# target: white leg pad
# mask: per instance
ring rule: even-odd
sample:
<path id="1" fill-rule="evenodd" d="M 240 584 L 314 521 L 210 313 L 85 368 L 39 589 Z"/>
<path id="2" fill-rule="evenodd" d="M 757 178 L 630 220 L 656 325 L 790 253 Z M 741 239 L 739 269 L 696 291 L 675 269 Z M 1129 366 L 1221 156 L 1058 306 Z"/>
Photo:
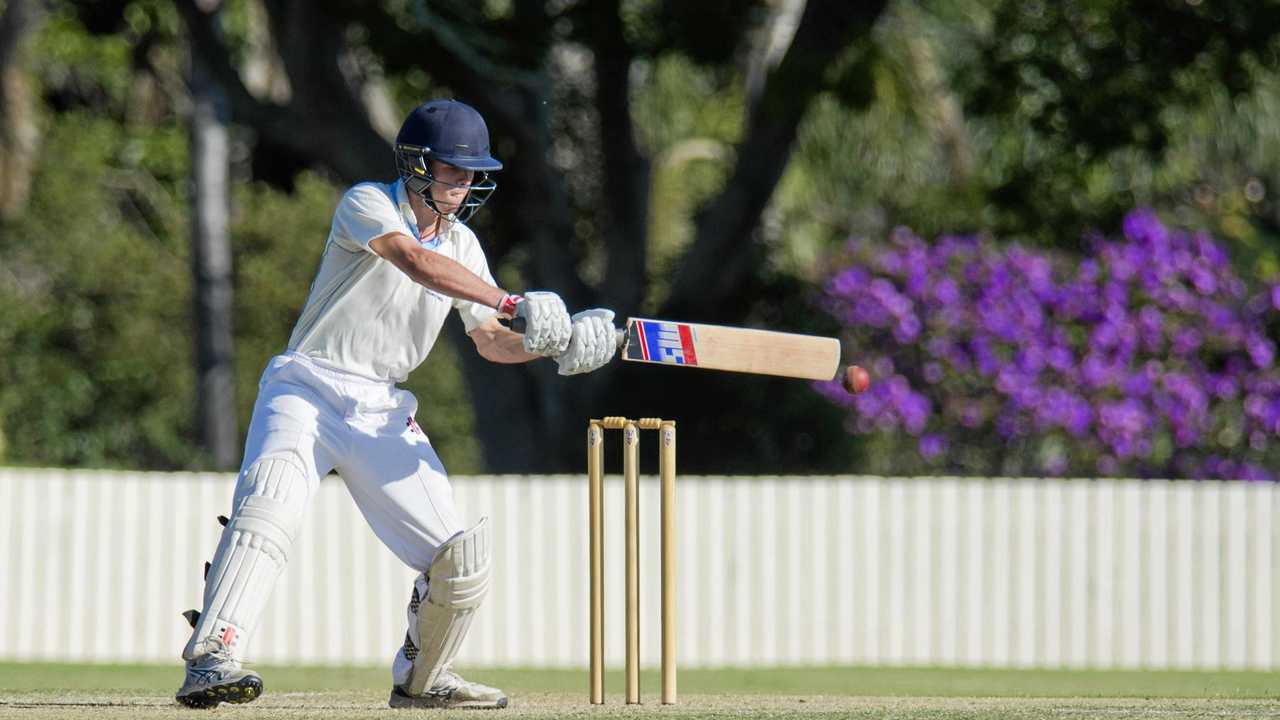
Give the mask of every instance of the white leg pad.
<path id="1" fill-rule="evenodd" d="M 457 654 L 469 628 L 473 615 L 487 593 L 490 584 L 491 554 L 486 517 L 469 530 L 448 540 L 438 550 L 427 573 L 417 579 L 409 609 L 409 631 L 396 665 L 411 663 L 406 678 L 396 677 L 400 684 L 410 695 L 420 695 L 434 686 L 441 672 L 447 669 Z M 418 602 L 425 590 L 426 602 Z"/>
<path id="2" fill-rule="evenodd" d="M 288 561 L 288 554 L 310 496 L 307 476 L 300 463 L 293 457 L 270 457 L 255 462 L 241 477 L 231 518 L 224 529 L 206 580 L 203 609 L 183 654 L 185 659 L 192 659 L 216 650 L 227 650 L 236 660 L 255 627 L 274 583 Z"/>

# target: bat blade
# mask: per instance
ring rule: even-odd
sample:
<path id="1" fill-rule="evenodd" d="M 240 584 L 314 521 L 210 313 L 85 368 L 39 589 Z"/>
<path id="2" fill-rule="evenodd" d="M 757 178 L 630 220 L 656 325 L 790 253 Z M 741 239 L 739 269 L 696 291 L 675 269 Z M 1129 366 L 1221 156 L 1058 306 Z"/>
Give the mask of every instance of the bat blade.
<path id="1" fill-rule="evenodd" d="M 831 380 L 837 372 L 841 354 L 839 341 L 834 338 L 743 328 L 640 318 L 628 318 L 622 356 L 624 361 L 654 363 L 736 372 L 818 380 Z"/>

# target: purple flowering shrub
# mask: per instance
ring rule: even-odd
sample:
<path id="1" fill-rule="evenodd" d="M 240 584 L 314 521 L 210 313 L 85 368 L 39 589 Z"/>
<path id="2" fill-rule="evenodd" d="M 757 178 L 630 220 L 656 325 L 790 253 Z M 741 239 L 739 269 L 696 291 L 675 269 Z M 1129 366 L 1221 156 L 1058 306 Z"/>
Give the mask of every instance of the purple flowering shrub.
<path id="1" fill-rule="evenodd" d="M 855 239 L 822 293 L 822 307 L 846 327 L 847 342 L 873 379 L 870 390 L 851 398 L 835 382 L 815 384 L 824 397 L 849 409 L 848 426 L 856 434 L 873 435 L 894 452 L 892 462 L 905 473 L 918 470 L 994 474 L 1275 479 L 1280 471 L 1280 371 L 1276 364 L 1275 331 L 1280 314 L 1280 284 L 1254 295 L 1233 270 L 1224 249 L 1207 235 L 1166 228 L 1150 210 L 1136 210 L 1124 220 L 1122 239 L 1092 238 L 1092 251 L 1082 259 L 969 237 L 944 236 L 930 243 L 900 228 L 886 244 Z"/>

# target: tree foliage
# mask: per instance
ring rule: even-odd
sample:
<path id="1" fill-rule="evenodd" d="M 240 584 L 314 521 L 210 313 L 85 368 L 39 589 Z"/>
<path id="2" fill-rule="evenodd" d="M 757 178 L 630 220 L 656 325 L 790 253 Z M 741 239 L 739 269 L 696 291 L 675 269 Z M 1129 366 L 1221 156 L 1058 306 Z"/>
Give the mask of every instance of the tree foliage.
<path id="1" fill-rule="evenodd" d="M 1213 230 L 1247 282 L 1279 273 L 1280 87 L 1274 47 L 1275 10 L 1270 3 L 1079 0 L 1062 3 L 962 0 L 876 2 L 489 2 L 390 0 L 366 4 L 228 0 L 219 31 L 193 1 L 97 0 L 54 3 L 23 65 L 38 98 L 42 153 L 33 171 L 38 192 L 0 230 L 0 439 L 8 462 L 204 467 L 194 435 L 188 227 L 186 54 L 199 53 L 231 98 L 237 406 L 243 428 L 265 359 L 282 348 L 310 282 L 336 198 L 347 183 L 392 176 L 388 140 L 405 111 L 428 96 L 454 95 L 484 111 L 506 171 L 475 225 L 500 283 L 512 290 L 555 288 L 576 309 L 596 304 L 635 314 L 830 333 L 839 323 L 815 309 L 829 254 L 850 236 L 887 237 L 901 224 L 926 235 L 991 231 L 1003 240 L 1082 253 L 1087 229 L 1114 230 L 1134 205 L 1157 207 L 1182 225 Z M 795 382 L 623 365 L 567 380 L 546 363 L 514 369 L 484 364 L 455 325 L 410 386 L 423 399 L 421 420 L 452 470 L 566 470 L 580 467 L 582 420 L 608 414 L 675 417 L 682 427 L 682 470 L 711 472 L 857 469 L 875 460 L 840 431 L 840 412 Z"/>
<path id="2" fill-rule="evenodd" d="M 1132 201 L 1148 202 L 1150 197 L 1132 197 L 1153 191 L 1136 178 L 1111 184 L 1110 192 L 1084 195 L 1104 174 L 1123 174 L 1125 165 L 1157 166 L 1170 152 L 1180 116 L 1204 104 L 1210 91 L 1235 99 L 1248 94 L 1257 86 L 1259 69 L 1275 67 L 1280 6 L 1246 0 L 1206 3 L 1177 0 L 1146 0 L 1137 3 L 1108 0 L 1072 0 L 1068 2 L 1001 3 L 992 13 L 992 30 L 981 42 L 972 87 L 965 90 L 967 110 L 977 119 L 1018 126 L 1022 137 L 1010 137 L 1006 148 L 1018 157 L 986 190 L 1002 205 L 995 230 L 1039 235 L 1043 239 L 1070 246 L 1078 240 L 1072 235 L 1052 237 L 1037 228 L 1076 227 L 1086 224 L 1114 224 Z"/>

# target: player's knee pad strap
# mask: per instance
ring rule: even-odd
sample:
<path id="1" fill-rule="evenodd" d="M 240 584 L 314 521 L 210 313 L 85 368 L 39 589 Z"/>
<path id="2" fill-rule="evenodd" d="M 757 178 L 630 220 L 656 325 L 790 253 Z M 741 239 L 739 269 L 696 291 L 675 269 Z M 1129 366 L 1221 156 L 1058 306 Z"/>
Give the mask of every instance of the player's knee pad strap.
<path id="1" fill-rule="evenodd" d="M 219 649 L 226 649 L 236 656 L 254 627 L 276 578 L 287 562 L 289 550 L 305 509 L 310 492 L 307 476 L 299 460 L 290 456 L 259 459 L 242 476 L 232 517 L 225 527 L 208 574 L 204 596 L 204 607 L 183 657 L 191 658 Z"/>
<path id="2" fill-rule="evenodd" d="M 469 628 L 473 615 L 487 593 L 491 575 L 491 558 L 487 519 L 482 519 L 476 526 L 448 541 L 440 547 L 427 573 L 426 600 L 415 609 L 412 602 L 410 608 L 411 625 L 404 652 L 413 665 L 404 688 L 411 694 L 420 694 L 432 687 L 440 673 L 447 668 L 457 654 Z M 416 584 L 415 600 L 420 594 Z"/>

